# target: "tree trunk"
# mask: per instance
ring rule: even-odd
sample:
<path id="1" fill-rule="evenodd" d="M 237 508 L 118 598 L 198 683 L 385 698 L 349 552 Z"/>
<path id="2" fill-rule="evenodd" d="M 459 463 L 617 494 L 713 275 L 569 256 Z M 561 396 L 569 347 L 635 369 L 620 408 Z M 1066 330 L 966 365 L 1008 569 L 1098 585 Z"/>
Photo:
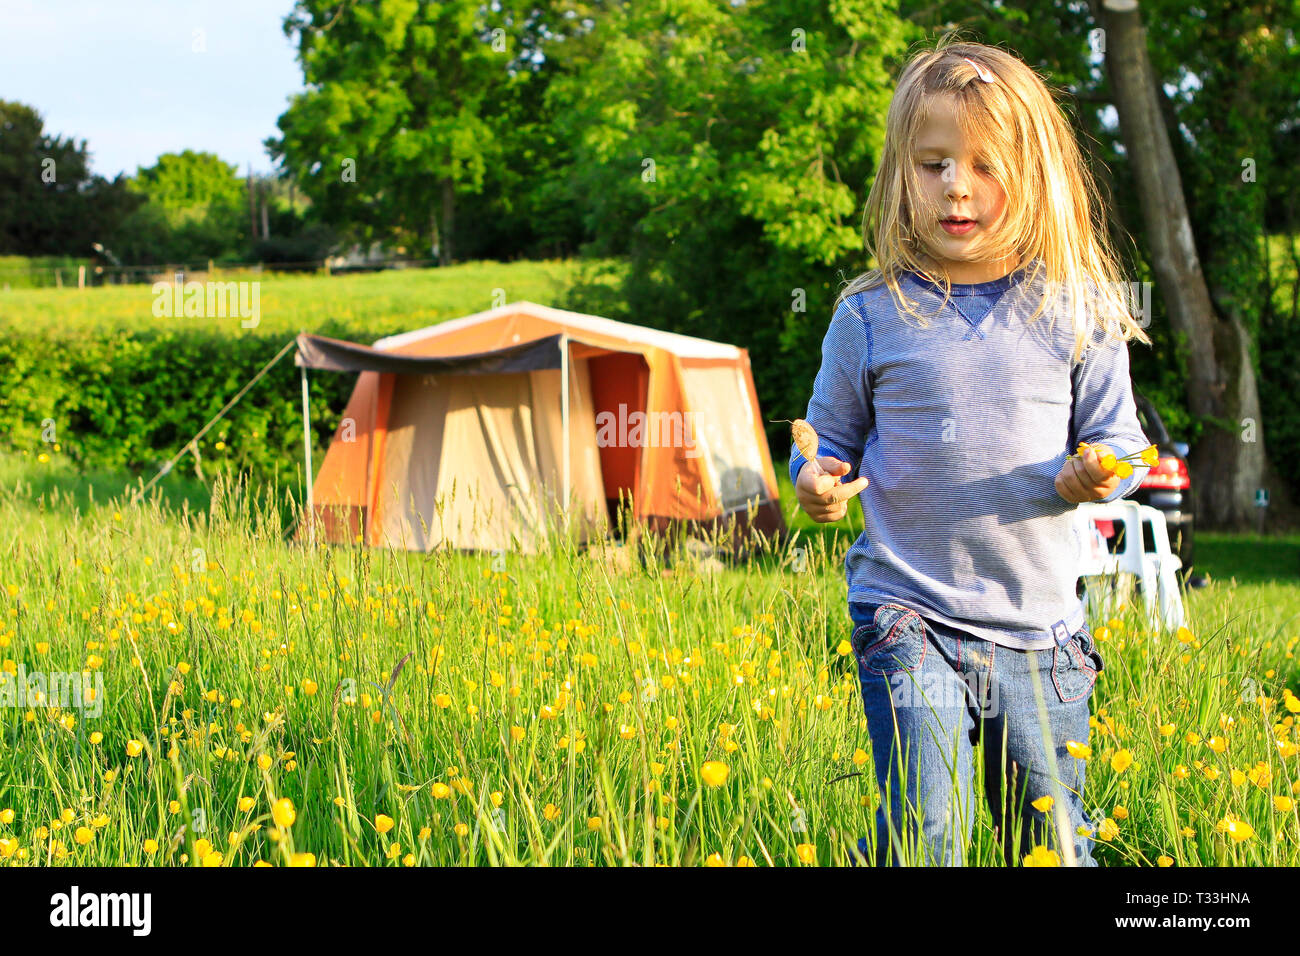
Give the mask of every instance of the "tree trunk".
<path id="1" fill-rule="evenodd" d="M 431 206 L 429 212 L 430 238 L 430 251 L 432 258 L 437 259 L 440 265 L 442 264 L 441 257 L 441 251 L 440 236 L 437 213 L 435 209 Z"/>
<path id="2" fill-rule="evenodd" d="M 258 237 L 258 229 L 252 172 L 250 163 L 248 168 L 247 181 L 247 190 L 250 218 L 250 236 L 253 241 L 257 241 Z"/>
<path id="3" fill-rule="evenodd" d="M 444 178 L 441 183 L 442 199 L 442 214 L 440 228 L 440 266 L 452 265 L 453 260 L 453 246 L 455 195 L 453 181 L 449 178 Z"/>
<path id="4" fill-rule="evenodd" d="M 1188 409 L 1203 423 L 1203 431 L 1191 454 L 1197 525 L 1216 529 L 1247 530 L 1255 523 L 1254 491 L 1263 485 L 1266 462 L 1257 385 L 1251 358 L 1249 335 L 1238 315 L 1230 312 L 1225 320 L 1215 313 L 1194 243 L 1180 176 L 1158 100 L 1158 83 L 1149 60 L 1137 0 L 1093 0 L 1106 36 L 1105 62 L 1119 116 L 1123 140 L 1132 167 L 1151 249 L 1153 270 L 1176 335 L 1185 335 Z"/>

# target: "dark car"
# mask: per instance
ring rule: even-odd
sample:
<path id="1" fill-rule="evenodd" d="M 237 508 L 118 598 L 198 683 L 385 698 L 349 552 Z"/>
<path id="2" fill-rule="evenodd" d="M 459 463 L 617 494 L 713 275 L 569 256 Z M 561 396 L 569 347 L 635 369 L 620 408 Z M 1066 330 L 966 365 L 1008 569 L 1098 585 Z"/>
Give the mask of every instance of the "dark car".
<path id="1" fill-rule="evenodd" d="M 1204 582 L 1201 576 L 1193 574 L 1193 543 L 1194 507 L 1186 456 L 1189 450 L 1185 443 L 1173 441 L 1151 402 L 1135 390 L 1134 400 L 1142 431 L 1158 449 L 1158 462 L 1148 472 L 1139 486 L 1128 498 L 1140 504 L 1147 505 L 1162 511 L 1165 517 L 1171 550 L 1181 559 L 1182 566 L 1177 575 L 1182 586 L 1199 586 Z M 1099 527 L 1109 540 L 1108 547 L 1112 552 L 1121 546 L 1114 527 L 1106 527 L 1106 523 L 1098 522 Z M 1144 524 L 1144 550 L 1154 549 Z"/>

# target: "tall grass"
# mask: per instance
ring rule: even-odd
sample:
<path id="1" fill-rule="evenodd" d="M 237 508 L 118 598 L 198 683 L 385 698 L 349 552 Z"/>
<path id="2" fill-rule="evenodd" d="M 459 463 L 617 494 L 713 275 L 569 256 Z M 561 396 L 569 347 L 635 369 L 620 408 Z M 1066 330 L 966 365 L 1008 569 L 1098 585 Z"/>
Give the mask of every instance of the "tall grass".
<path id="1" fill-rule="evenodd" d="M 138 501 L 16 479 L 10 466 L 0 496 L 0 658 L 7 672 L 87 673 L 103 695 L 78 706 L 0 706 L 0 854 L 8 864 L 551 865 L 846 864 L 860 835 L 873 842 L 877 794 L 844 602 L 843 557 L 852 533 L 807 535 L 796 542 L 760 542 L 746 560 L 732 562 L 724 531 L 705 550 L 648 535 L 625 538 L 621 550 L 555 532 L 536 554 L 420 553 L 305 545 L 281 519 L 281 495 L 216 480 L 201 508 L 176 491 Z M 1296 600 L 1294 585 L 1219 585 L 1187 595 L 1190 633 L 1153 633 L 1131 609 L 1093 626 L 1107 665 L 1096 688 L 1086 799 L 1115 829 L 1094 853 L 1102 864 L 1293 865 L 1298 862 L 1292 722 Z M 977 785 L 969 864 L 1004 865 Z M 782 478 L 783 509 L 794 516 L 792 488 Z"/>

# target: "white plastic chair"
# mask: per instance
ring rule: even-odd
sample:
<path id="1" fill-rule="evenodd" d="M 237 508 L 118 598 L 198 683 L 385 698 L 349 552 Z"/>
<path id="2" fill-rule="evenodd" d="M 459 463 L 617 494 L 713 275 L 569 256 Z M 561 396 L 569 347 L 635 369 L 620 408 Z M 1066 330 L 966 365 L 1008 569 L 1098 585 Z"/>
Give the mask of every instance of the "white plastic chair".
<path id="1" fill-rule="evenodd" d="M 1077 505 L 1074 527 L 1079 576 L 1090 577 L 1132 574 L 1141 585 L 1146 613 L 1150 620 L 1158 609 L 1163 624 L 1172 632 L 1185 624 L 1185 615 L 1176 573 L 1182 568 L 1181 560 L 1171 551 L 1164 514 L 1156 508 L 1125 500 L 1106 503 L 1090 502 Z M 1121 550 L 1114 553 L 1107 551 L 1105 539 L 1093 523 L 1098 519 L 1120 522 L 1125 528 Z M 1154 551 L 1144 551 L 1143 524 L 1149 524 Z M 1094 611 L 1092 597 L 1085 582 L 1085 595 L 1088 599 L 1090 617 Z"/>

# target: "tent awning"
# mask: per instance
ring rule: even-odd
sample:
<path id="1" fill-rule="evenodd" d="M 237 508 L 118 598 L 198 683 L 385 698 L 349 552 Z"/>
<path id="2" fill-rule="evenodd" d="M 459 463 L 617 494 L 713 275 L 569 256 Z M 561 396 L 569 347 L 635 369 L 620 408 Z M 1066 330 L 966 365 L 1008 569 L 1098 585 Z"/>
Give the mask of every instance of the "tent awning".
<path id="1" fill-rule="evenodd" d="M 493 351 L 451 356 L 417 356 L 398 354 L 332 338 L 302 333 L 297 336 L 297 351 L 294 363 L 301 367 L 342 372 L 372 371 L 405 374 L 499 374 L 546 369 L 560 369 L 562 365 L 561 333 Z"/>

